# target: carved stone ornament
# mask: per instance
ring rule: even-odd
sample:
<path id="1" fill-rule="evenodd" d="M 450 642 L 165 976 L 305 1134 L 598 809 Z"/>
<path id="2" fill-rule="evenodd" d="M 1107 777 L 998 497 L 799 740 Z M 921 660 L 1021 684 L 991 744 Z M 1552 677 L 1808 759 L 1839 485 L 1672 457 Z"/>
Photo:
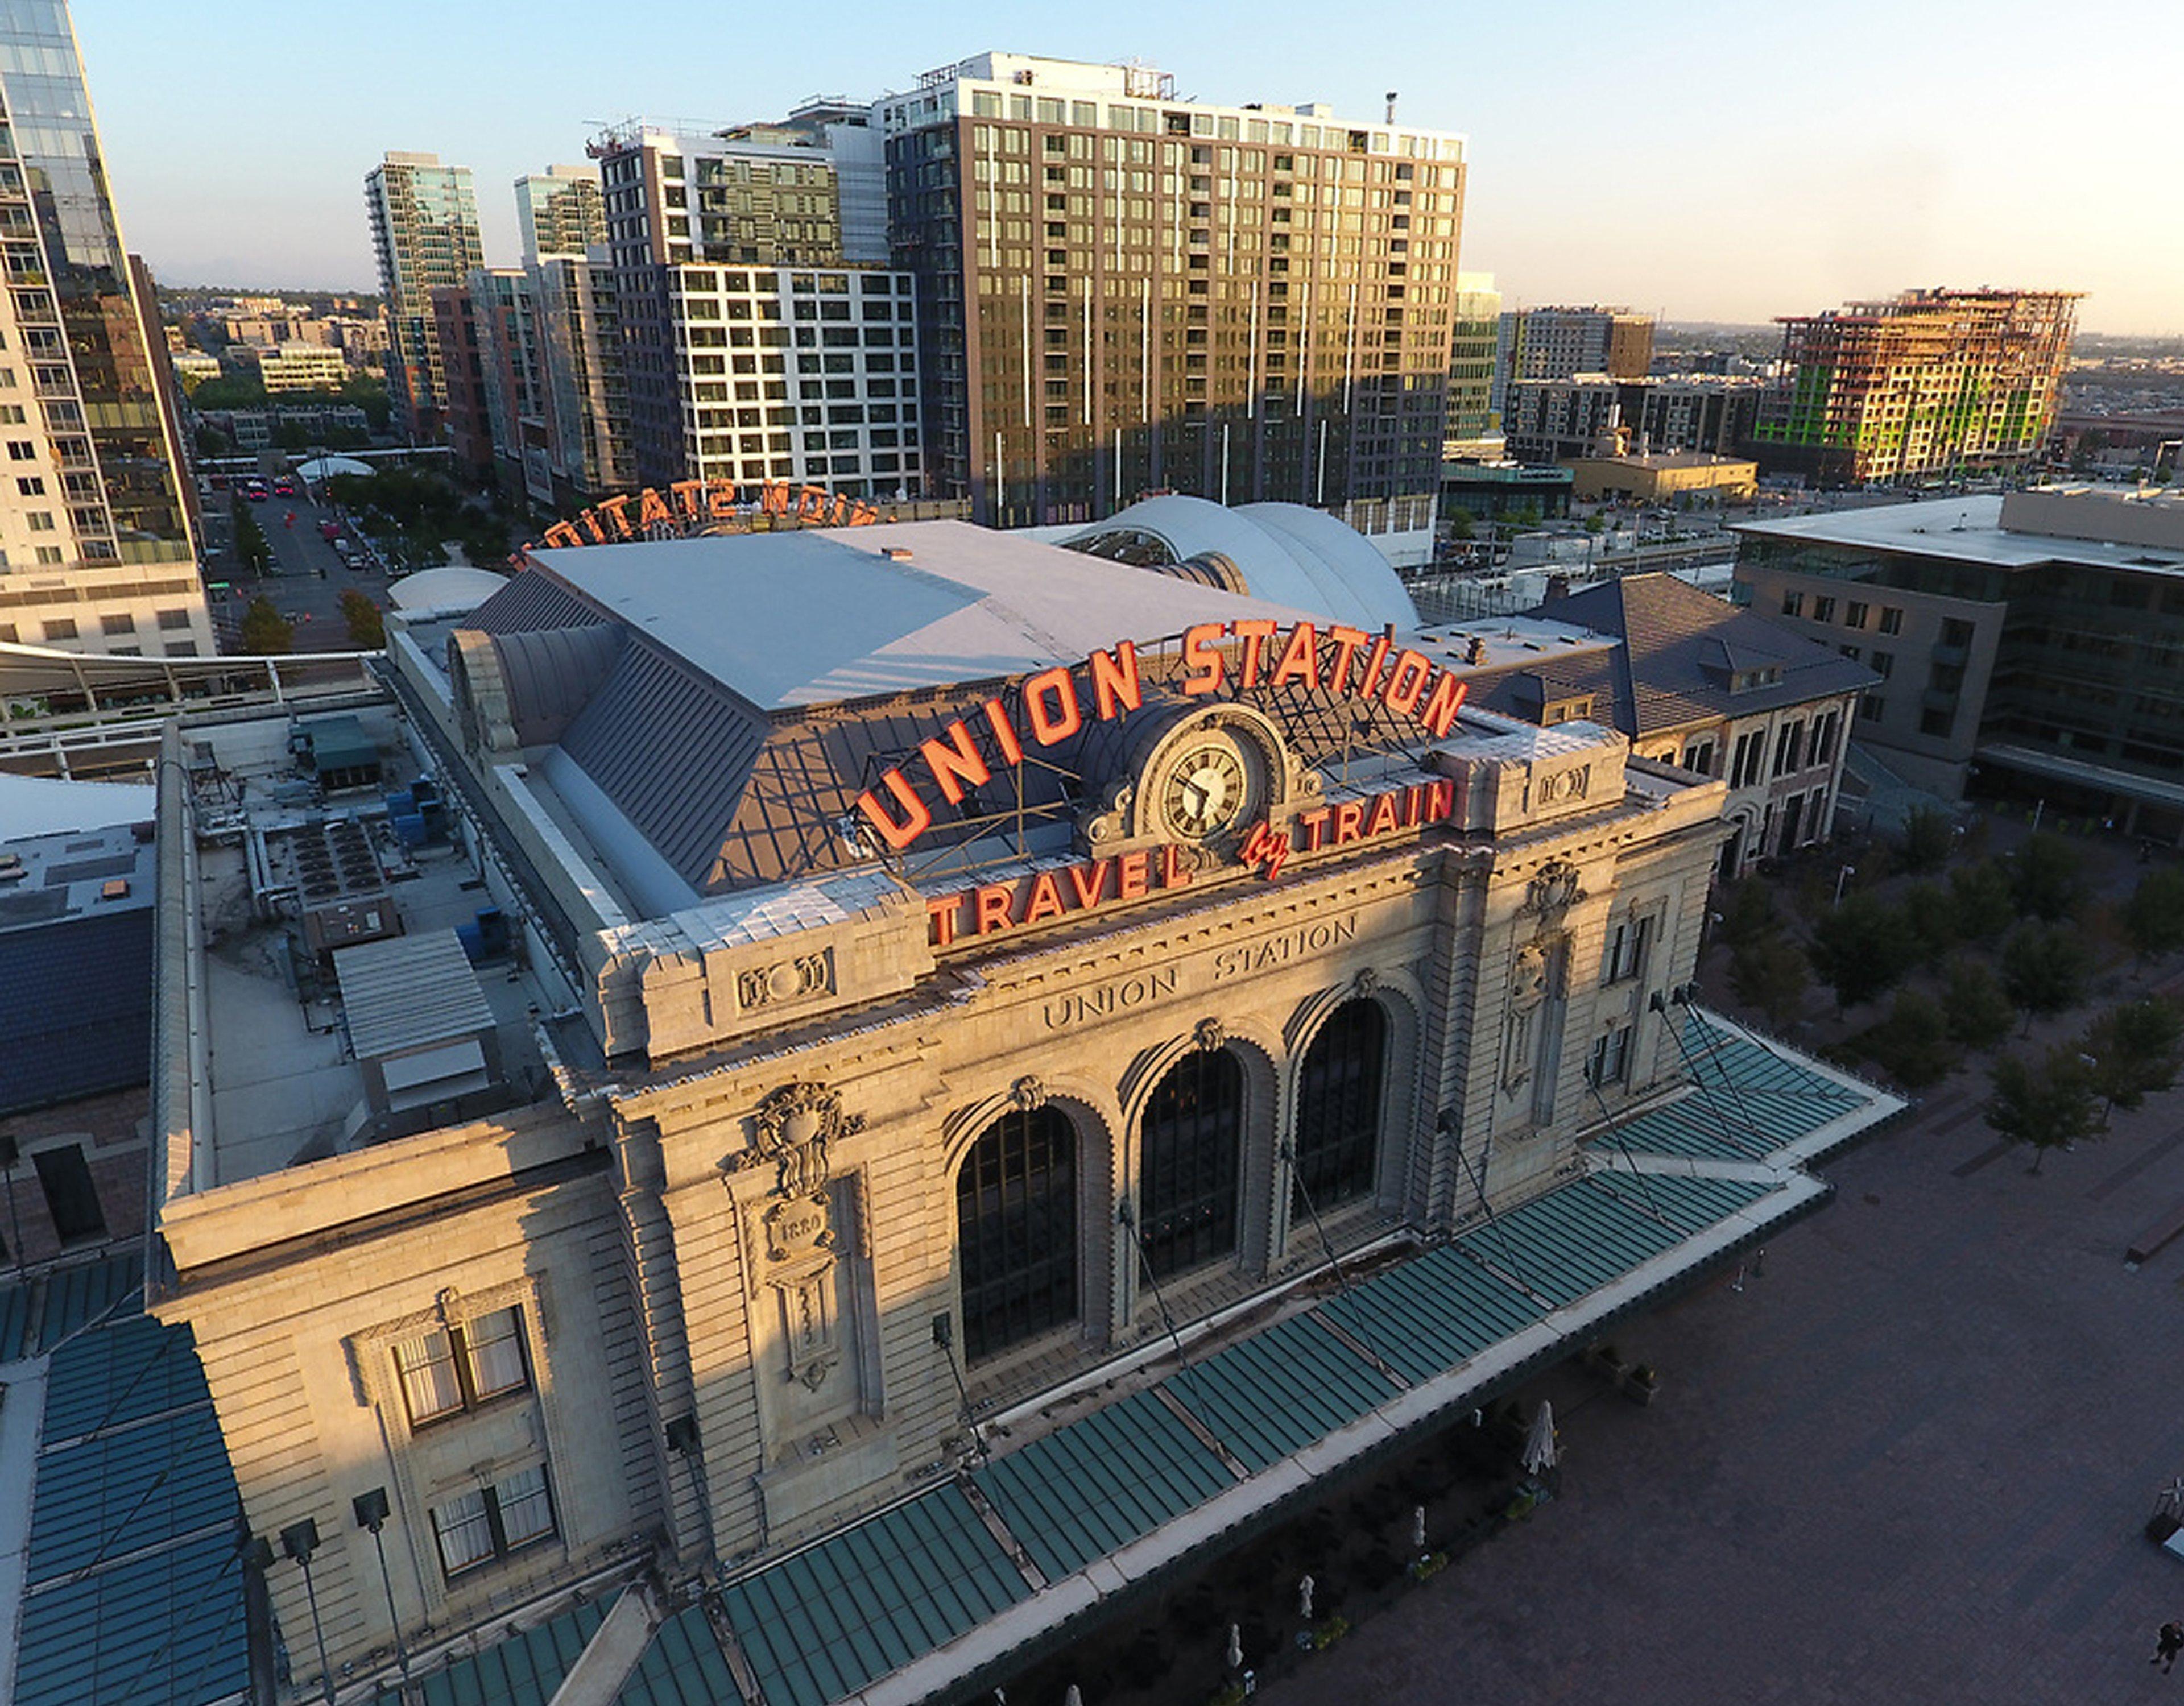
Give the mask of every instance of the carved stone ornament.
<path id="1" fill-rule="evenodd" d="M 1206 1017 L 1198 1022 L 1193 1031 L 1193 1042 L 1199 1051 L 1210 1053 L 1222 1050 L 1228 1040 L 1228 1034 L 1223 1023 L 1218 1018 Z"/>
<path id="2" fill-rule="evenodd" d="M 1048 1093 L 1041 1079 L 1037 1075 L 1024 1075 L 1013 1083 L 1009 1092 L 1011 1102 L 1020 1111 L 1028 1114 L 1037 1112 L 1046 1106 L 1049 1099 Z"/>
<path id="3" fill-rule="evenodd" d="M 825 1084 L 794 1081 L 772 1092 L 760 1103 L 755 1118 L 755 1145 L 725 1163 L 729 1170 L 743 1170 L 772 1162 L 777 1168 L 774 1194 L 788 1198 L 816 1196 L 823 1191 L 830 1175 L 829 1145 L 864 1128 L 865 1118 L 842 1112 L 839 1095 Z"/>
<path id="4" fill-rule="evenodd" d="M 1380 985 L 1380 977 L 1377 968 L 1368 966 L 1359 969 L 1352 981 L 1352 993 L 1360 997 L 1372 995 Z"/>
<path id="5" fill-rule="evenodd" d="M 746 969 L 738 974 L 738 1001 L 739 1008 L 747 1012 L 772 1004 L 792 1001 L 811 995 L 833 992 L 831 955 L 821 951 L 766 966 Z"/>
<path id="6" fill-rule="evenodd" d="M 1565 859 L 1555 859 L 1546 864 L 1530 881 L 1524 911 L 1541 917 L 1544 927 L 1551 928 L 1558 924 L 1562 915 L 1584 898 L 1578 867 Z"/>

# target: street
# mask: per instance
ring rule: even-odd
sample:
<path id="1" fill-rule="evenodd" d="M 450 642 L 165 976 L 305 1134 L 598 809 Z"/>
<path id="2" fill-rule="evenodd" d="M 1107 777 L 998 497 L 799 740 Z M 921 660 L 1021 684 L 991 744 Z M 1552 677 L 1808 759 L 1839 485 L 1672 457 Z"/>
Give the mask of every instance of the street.
<path id="1" fill-rule="evenodd" d="M 320 524 L 336 519 L 333 506 L 312 502 L 299 482 L 294 497 L 271 497 L 261 504 L 244 503 L 267 538 L 274 555 L 274 572 L 262 578 L 236 575 L 228 595 L 215 594 L 215 619 L 221 629 L 223 650 L 233 648 L 234 627 L 248 604 L 262 592 L 295 626 L 295 652 L 354 650 L 339 606 L 340 594 L 352 588 L 363 592 L 384 609 L 390 582 L 383 573 L 351 571 L 320 531 Z M 285 516 L 293 512 L 293 526 L 284 524 Z"/>

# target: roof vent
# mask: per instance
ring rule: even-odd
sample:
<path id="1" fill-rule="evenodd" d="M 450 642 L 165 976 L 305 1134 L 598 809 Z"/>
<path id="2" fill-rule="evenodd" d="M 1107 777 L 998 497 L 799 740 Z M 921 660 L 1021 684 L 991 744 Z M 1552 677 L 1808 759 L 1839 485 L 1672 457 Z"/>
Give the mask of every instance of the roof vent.
<path id="1" fill-rule="evenodd" d="M 887 561 L 906 562 L 912 560 L 914 552 L 909 548 L 899 546 L 888 546 L 882 549 L 881 555 Z"/>

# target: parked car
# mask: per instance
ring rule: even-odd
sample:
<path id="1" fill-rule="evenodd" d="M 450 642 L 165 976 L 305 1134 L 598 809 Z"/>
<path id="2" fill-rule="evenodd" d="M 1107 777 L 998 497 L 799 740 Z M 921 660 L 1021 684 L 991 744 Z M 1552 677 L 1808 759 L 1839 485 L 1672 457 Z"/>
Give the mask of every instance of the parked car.
<path id="1" fill-rule="evenodd" d="M 291 497 L 294 495 L 295 488 L 292 480 L 282 477 L 276 481 L 273 487 L 274 494 L 281 497 Z"/>
<path id="2" fill-rule="evenodd" d="M 331 520 L 320 521 L 319 529 L 323 538 L 331 543 L 340 540 L 343 537 L 340 523 Z"/>

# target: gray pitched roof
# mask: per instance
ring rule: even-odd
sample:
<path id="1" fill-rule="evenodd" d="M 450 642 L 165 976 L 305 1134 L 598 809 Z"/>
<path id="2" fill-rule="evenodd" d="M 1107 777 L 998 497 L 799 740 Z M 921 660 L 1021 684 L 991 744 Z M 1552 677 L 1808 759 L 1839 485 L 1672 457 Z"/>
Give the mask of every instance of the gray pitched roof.
<path id="1" fill-rule="evenodd" d="M 1534 615 L 1618 636 L 1624 642 L 1614 666 L 1614 725 L 1634 739 L 1726 716 L 1741 716 L 1863 689 L 1880 678 L 1864 666 L 1775 623 L 1665 574 L 1650 573 L 1600 583 L 1544 605 Z M 1736 673 L 1774 666 L 1781 669 L 1780 682 L 1732 693 L 1730 683 Z"/>

